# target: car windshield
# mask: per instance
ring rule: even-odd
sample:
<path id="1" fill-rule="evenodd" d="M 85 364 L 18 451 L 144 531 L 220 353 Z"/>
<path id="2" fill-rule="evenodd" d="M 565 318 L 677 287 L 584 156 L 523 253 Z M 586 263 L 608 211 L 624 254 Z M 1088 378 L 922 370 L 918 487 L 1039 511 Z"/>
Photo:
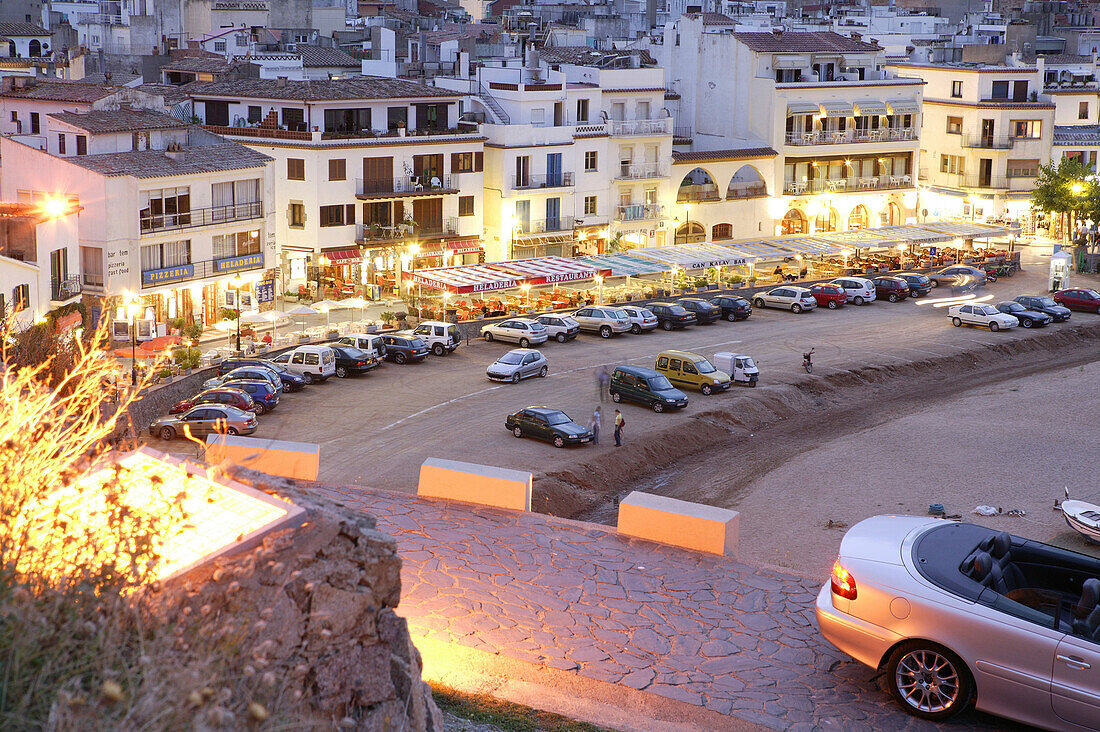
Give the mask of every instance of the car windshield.
<path id="1" fill-rule="evenodd" d="M 1038 299 L 1040 306 L 1049 308 L 1053 307 L 1057 307 L 1057 303 L 1052 299 L 1047 297 L 1043 297 Z"/>
<path id="2" fill-rule="evenodd" d="M 524 356 L 524 353 L 510 352 L 503 355 L 498 361 L 498 363 L 509 365 L 517 365 L 521 364 Z"/>
<path id="3" fill-rule="evenodd" d="M 1017 303 L 1006 303 L 1004 309 L 1007 312 L 1021 312 L 1025 310 L 1023 306 Z"/>
<path id="4" fill-rule="evenodd" d="M 530 324 L 530 327 L 533 332 L 540 332 L 546 330 L 545 325 L 537 321 Z"/>
<path id="5" fill-rule="evenodd" d="M 662 376 L 655 376 L 649 378 L 647 382 L 650 388 L 655 391 L 662 391 L 671 390 L 673 387 L 666 377 Z"/>
<path id="6" fill-rule="evenodd" d="M 278 373 L 284 373 L 288 370 L 281 364 L 280 364 L 273 361 L 264 365 L 266 368 L 270 368 Z"/>
<path id="7" fill-rule="evenodd" d="M 554 425 L 567 424 L 572 422 L 564 412 L 558 411 L 546 414 L 547 421 L 549 425 Z"/>
<path id="8" fill-rule="evenodd" d="M 700 374 L 704 374 L 716 372 L 717 370 L 709 361 L 705 360 L 694 362 L 694 365 Z"/>
<path id="9" fill-rule="evenodd" d="M 742 361 L 742 366 L 747 369 L 751 368 L 755 368 L 755 365 L 751 357 L 745 357 Z"/>

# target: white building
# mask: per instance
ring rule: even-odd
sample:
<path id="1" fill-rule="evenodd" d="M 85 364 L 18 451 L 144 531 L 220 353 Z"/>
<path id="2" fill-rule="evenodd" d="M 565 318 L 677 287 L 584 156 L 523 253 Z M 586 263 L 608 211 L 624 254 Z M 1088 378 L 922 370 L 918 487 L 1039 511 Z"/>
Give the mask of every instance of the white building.
<path id="1" fill-rule="evenodd" d="M 35 78 L 5 77 L 0 80 L 0 134 L 16 136 L 21 142 L 41 148 L 45 145 L 44 121 L 48 114 L 73 111 L 79 112 L 115 110 L 124 105 L 136 108 L 159 110 L 164 108 L 164 96 L 133 88 L 94 83 L 85 83 Z M 88 144 L 85 136 L 83 143 L 78 137 L 73 143 L 78 147 Z"/>
<path id="2" fill-rule="evenodd" d="M 333 81 L 248 80 L 210 84 L 191 89 L 194 114 L 213 131 L 271 157 L 279 179 L 273 205 L 283 287 L 293 291 L 323 285 L 336 286 L 340 292 L 364 290 L 369 297 L 378 292 L 368 285 L 391 290 L 409 268 L 478 262 L 482 252 L 483 137 L 475 124 L 458 124 L 464 95 L 404 80 L 361 76 Z"/>
<path id="3" fill-rule="evenodd" d="M 50 56 L 52 52 L 51 41 L 51 32 L 33 23 L 0 23 L 0 57 L 21 58 L 38 58 Z"/>
<path id="4" fill-rule="evenodd" d="M 43 198 L 36 202 L 14 203 L 0 203 L 0 315 L 11 318 L 17 327 L 25 327 L 41 320 L 51 311 L 79 300 L 81 287 L 78 271 L 79 256 L 77 231 L 78 207 L 64 199 Z M 79 314 L 74 321 L 80 323 Z"/>

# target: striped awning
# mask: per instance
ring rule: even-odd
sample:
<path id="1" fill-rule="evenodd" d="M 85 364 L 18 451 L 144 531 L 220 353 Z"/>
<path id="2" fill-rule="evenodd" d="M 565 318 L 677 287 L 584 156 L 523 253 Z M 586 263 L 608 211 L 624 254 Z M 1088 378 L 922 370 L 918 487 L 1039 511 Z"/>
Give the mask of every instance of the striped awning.
<path id="1" fill-rule="evenodd" d="M 686 270 L 700 270 L 712 267 L 745 265 L 755 261 L 753 256 L 729 246 L 712 244 L 687 244 L 652 248 L 642 248 L 633 250 L 634 256 L 641 257 L 671 266 L 676 266 Z"/>
<path id="2" fill-rule="evenodd" d="M 636 276 L 661 273 L 668 270 L 669 266 L 658 262 L 627 254 L 613 254 L 598 256 L 583 256 L 578 259 L 599 269 L 609 269 L 611 277 L 624 276 Z"/>
<path id="3" fill-rule="evenodd" d="M 843 117 L 849 117 L 854 115 L 853 104 L 842 100 L 828 100 L 820 103 L 820 107 L 825 116 L 830 118 Z"/>
<path id="4" fill-rule="evenodd" d="M 362 254 L 359 249 L 355 248 L 344 249 L 329 251 L 322 251 L 322 255 L 334 263 L 345 264 L 349 264 L 362 259 Z"/>
<path id="5" fill-rule="evenodd" d="M 885 115 L 888 113 L 886 104 L 882 101 L 870 100 L 863 100 L 855 103 L 858 116 L 872 116 Z"/>
<path id="6" fill-rule="evenodd" d="M 906 114 L 916 114 L 920 112 L 920 103 L 913 99 L 897 100 L 889 101 L 888 105 L 890 109 L 890 113 L 895 115 Z"/>
<path id="7" fill-rule="evenodd" d="M 609 269 L 595 266 L 577 259 L 557 257 L 538 257 L 534 258 L 484 264 L 422 269 L 403 273 L 403 277 L 423 286 L 458 293 L 484 292 L 515 288 L 524 285 L 537 285 L 593 279 L 597 276 L 611 274 Z"/>
<path id="8" fill-rule="evenodd" d="M 787 116 L 795 114 L 816 114 L 820 111 L 820 106 L 817 102 L 801 101 L 789 101 L 787 107 Z"/>

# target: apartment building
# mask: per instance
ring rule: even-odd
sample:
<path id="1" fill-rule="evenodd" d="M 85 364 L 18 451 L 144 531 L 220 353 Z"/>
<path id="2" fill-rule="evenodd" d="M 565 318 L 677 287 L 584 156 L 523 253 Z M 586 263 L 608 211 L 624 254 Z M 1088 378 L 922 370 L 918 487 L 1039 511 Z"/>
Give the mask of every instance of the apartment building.
<path id="1" fill-rule="evenodd" d="M 888 67 L 899 75 L 922 79 L 925 85 L 923 119 L 921 133 L 921 213 L 933 219 L 961 216 L 969 219 L 1018 218 L 1030 208 L 1030 194 L 1040 165 L 1051 158 L 1056 105 L 1044 86 L 1045 69 L 1042 57 L 1029 65 L 1012 56 L 1003 64 L 956 63 L 929 65 L 906 63 L 892 64 Z M 1095 91 L 1091 100 L 1082 100 L 1077 112 L 1095 120 Z M 1066 98 L 1065 109 L 1076 99 Z"/>
<path id="2" fill-rule="evenodd" d="M 283 79 L 254 79 L 188 87 L 193 112 L 209 130 L 273 158 L 278 181 L 273 207 L 282 288 L 292 291 L 331 286 L 342 292 L 363 290 L 369 297 L 395 288 L 410 268 L 476 263 L 482 255 L 483 138 L 475 124 L 459 124 L 463 94 L 399 79 L 361 76 L 331 81 L 298 81 Z"/>
<path id="3" fill-rule="evenodd" d="M 1058 55 L 1045 57 L 1044 90 L 1055 104 L 1052 146 L 1049 157 L 1056 162 L 1064 158 L 1076 158 L 1088 169 L 1095 173 L 1097 169 L 1097 158 L 1100 151 L 1100 87 L 1097 82 L 1097 61 L 1091 56 Z"/>
<path id="4" fill-rule="evenodd" d="M 742 32 L 702 15 L 686 15 L 666 27 L 662 39 L 649 49 L 666 71 L 667 101 L 677 121 L 677 154 L 681 157 L 714 151 L 754 151 L 731 177 L 700 164 L 680 181 L 678 217 L 698 238 L 701 229 L 713 240 L 715 224 L 732 223 L 734 239 L 761 233 L 794 234 L 835 231 L 902 223 L 914 217 L 923 82 L 889 72 L 882 47 L 832 32 Z M 723 225 L 717 233 L 726 235 L 730 231 Z"/>
<path id="5" fill-rule="evenodd" d="M 79 256 L 77 231 L 78 207 L 66 199 L 41 198 L 37 201 L 0 203 L 0 314 L 11 319 L 17 327 L 26 327 L 43 319 L 50 312 L 80 299 L 81 285 L 78 273 Z M 79 326 L 81 319 L 78 313 L 76 317 L 57 324 L 61 330 Z"/>
<path id="6" fill-rule="evenodd" d="M 274 191 L 270 157 L 163 114 L 125 108 L 81 113 L 59 112 L 44 115 L 42 134 L 48 144 L 44 150 L 10 137 L 0 138 L 0 188 L 6 197 L 27 203 L 60 200 L 79 206 L 79 256 L 72 256 L 59 274 L 78 275 L 84 301 L 96 318 L 101 312 L 118 320 L 126 337 L 125 306 L 136 299 L 140 303 L 139 338 L 164 333 L 170 320 L 180 318 L 213 324 L 219 321 L 221 307 L 252 306 L 274 289 L 260 281 L 271 279 L 275 258 L 275 243 L 270 204 Z"/>
<path id="7" fill-rule="evenodd" d="M 2 77 L 0 81 L 0 134 L 13 135 L 26 144 L 41 147 L 45 145 L 44 118 L 51 113 L 100 111 L 118 109 L 124 105 L 135 108 L 157 110 L 164 110 L 164 96 L 130 87 L 27 77 Z"/>

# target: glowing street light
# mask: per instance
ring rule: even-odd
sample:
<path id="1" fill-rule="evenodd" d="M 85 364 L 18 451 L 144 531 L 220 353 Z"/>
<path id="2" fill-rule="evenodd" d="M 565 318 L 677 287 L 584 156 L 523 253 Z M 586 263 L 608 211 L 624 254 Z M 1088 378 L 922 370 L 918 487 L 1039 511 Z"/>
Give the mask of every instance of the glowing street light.
<path id="1" fill-rule="evenodd" d="M 230 286 L 235 292 L 235 302 L 237 314 L 236 321 L 236 351 L 241 352 L 241 341 L 240 324 L 242 312 L 240 293 L 241 288 L 245 281 L 238 275 L 234 275 L 229 282 Z"/>
<path id="2" fill-rule="evenodd" d="M 126 311 L 131 320 L 132 368 L 131 374 L 132 386 L 137 384 L 136 340 L 136 316 L 140 310 L 140 300 L 135 296 L 129 299 L 126 305 Z"/>

